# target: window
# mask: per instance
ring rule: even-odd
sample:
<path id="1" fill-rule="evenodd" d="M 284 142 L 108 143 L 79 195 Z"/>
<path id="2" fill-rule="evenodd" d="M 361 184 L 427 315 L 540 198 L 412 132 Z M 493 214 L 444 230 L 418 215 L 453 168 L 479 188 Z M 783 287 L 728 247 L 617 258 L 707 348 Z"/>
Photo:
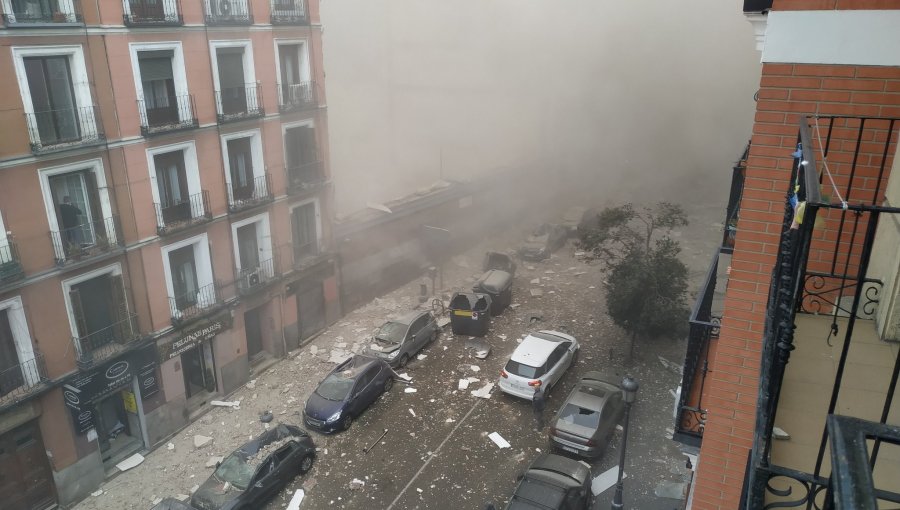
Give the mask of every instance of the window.
<path id="1" fill-rule="evenodd" d="M 261 144 L 261 138 L 259 130 L 222 135 L 223 155 L 226 167 L 225 178 L 228 190 L 229 207 L 234 211 L 271 197 L 268 180 L 266 177 Z"/>
<path id="2" fill-rule="evenodd" d="M 132 60 L 132 67 L 143 131 L 145 135 L 154 131 L 150 128 L 174 129 L 196 125 L 192 100 L 189 94 L 181 43 L 130 43 L 130 49 Z"/>
<path id="3" fill-rule="evenodd" d="M 166 281 L 172 316 L 179 319 L 187 315 L 194 315 L 203 309 L 218 303 L 218 293 L 215 287 L 209 253 L 208 239 L 205 233 L 164 247 L 162 251 L 164 270 L 167 276 Z"/>
<path id="4" fill-rule="evenodd" d="M 307 184 L 318 182 L 321 177 L 319 170 L 315 131 L 313 126 L 309 124 L 285 128 L 284 132 L 285 162 L 290 187 L 302 187 Z"/>
<path id="5" fill-rule="evenodd" d="M 214 79 L 216 86 L 217 109 L 220 116 L 220 121 L 234 117 L 244 117 L 248 115 L 261 113 L 261 103 L 258 99 L 255 81 L 255 73 L 252 55 L 252 46 L 250 41 L 230 41 L 214 41 L 210 42 L 213 63 Z"/>
<path id="6" fill-rule="evenodd" d="M 227 141 L 228 158 L 233 195 L 233 199 L 237 200 L 250 199 L 253 195 L 253 166 L 251 150 L 251 139 L 248 137 Z"/>
<path id="7" fill-rule="evenodd" d="M 318 242 L 318 236 L 319 220 L 316 202 L 308 202 L 292 209 L 291 214 L 291 220 L 294 256 L 296 261 L 306 257 L 317 255 L 319 251 Z"/>
<path id="8" fill-rule="evenodd" d="M 410 329 L 412 334 L 418 334 L 425 326 L 427 321 L 427 317 L 422 316 L 424 317 L 420 317 L 414 321 Z"/>
<path id="9" fill-rule="evenodd" d="M 299 107 L 309 104 L 315 104 L 315 98 L 310 76 L 309 61 L 306 42 L 302 41 L 282 42 L 276 41 L 278 59 L 277 64 L 278 70 L 280 103 L 283 109 L 287 109 Z"/>
<path id="10" fill-rule="evenodd" d="M 136 314 L 130 313 L 120 266 L 114 265 L 87 273 L 63 282 L 63 287 L 69 309 L 73 335 L 76 339 L 76 351 L 79 361 L 90 361 L 117 351 L 120 344 L 133 340 L 139 337 L 134 318 Z"/>
<path id="11" fill-rule="evenodd" d="M 271 238 L 269 219 L 267 214 L 262 214 L 232 224 L 234 243 L 235 259 L 238 265 L 239 279 L 249 275 L 256 274 L 257 282 L 264 281 L 274 276 L 273 272 Z M 242 285 L 247 282 L 238 282 Z"/>
<path id="12" fill-rule="evenodd" d="M 0 302 L 0 398 L 18 388 L 36 384 L 41 377 L 33 349 L 21 298 L 17 297 Z"/>
<path id="13" fill-rule="evenodd" d="M 76 14 L 74 3 L 69 0 L 10 0 L 3 2 L 3 8 L 9 23 L 73 23 L 81 21 L 80 15 Z"/>
<path id="14" fill-rule="evenodd" d="M 150 173 L 152 195 L 157 208 L 157 227 L 163 227 L 187 223 L 207 215 L 208 209 L 201 186 L 195 148 L 193 142 L 157 147 L 147 150 Z"/>
<path id="15" fill-rule="evenodd" d="M 172 283 L 174 291 L 177 309 L 182 310 L 197 303 L 197 296 L 199 288 L 199 284 L 197 276 L 197 270 L 194 258 L 194 249 L 191 245 L 169 252 L 169 262 L 171 270 Z"/>

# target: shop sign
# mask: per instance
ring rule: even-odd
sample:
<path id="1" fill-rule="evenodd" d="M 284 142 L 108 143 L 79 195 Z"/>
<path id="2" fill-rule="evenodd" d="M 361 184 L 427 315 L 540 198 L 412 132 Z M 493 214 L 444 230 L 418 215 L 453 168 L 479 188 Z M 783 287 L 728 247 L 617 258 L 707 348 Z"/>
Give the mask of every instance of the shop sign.
<path id="1" fill-rule="evenodd" d="M 134 375 L 132 367 L 133 362 L 127 359 L 119 359 L 102 366 L 98 369 L 88 373 L 81 374 L 63 386 L 63 393 L 65 404 L 75 411 L 81 412 L 89 407 L 88 405 L 130 384 Z"/>
<path id="2" fill-rule="evenodd" d="M 159 346 L 161 360 L 167 360 L 172 359 L 200 345 L 201 343 L 214 337 L 221 331 L 231 327 L 231 318 L 230 314 L 223 314 L 209 321 L 203 322 L 190 328 L 179 331 L 174 338 L 172 342 Z"/>
<path id="3" fill-rule="evenodd" d="M 157 369 L 158 364 L 157 355 L 157 349 L 155 345 L 151 345 L 146 348 L 139 351 L 136 361 L 138 363 L 137 368 L 137 375 L 141 398 L 147 398 L 152 396 L 159 392 L 159 381 L 157 375 Z"/>
<path id="4" fill-rule="evenodd" d="M 132 413 L 137 414 L 137 406 L 136 397 L 134 393 L 129 391 L 123 391 L 122 395 L 125 411 Z"/>
<path id="5" fill-rule="evenodd" d="M 84 434 L 94 428 L 94 417 L 92 408 L 86 408 L 80 411 L 72 408 L 70 410 L 75 428 L 77 434 Z"/>

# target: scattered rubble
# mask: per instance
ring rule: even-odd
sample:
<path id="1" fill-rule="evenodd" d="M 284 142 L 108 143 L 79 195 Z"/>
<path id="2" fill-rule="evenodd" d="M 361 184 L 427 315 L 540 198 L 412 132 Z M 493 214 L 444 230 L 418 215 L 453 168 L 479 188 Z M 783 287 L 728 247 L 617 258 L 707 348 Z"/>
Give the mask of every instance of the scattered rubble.
<path id="1" fill-rule="evenodd" d="M 505 440 L 498 432 L 493 432 L 487 435 L 500 449 L 508 448 L 511 446 L 510 443 Z"/>
<path id="2" fill-rule="evenodd" d="M 211 437 L 200 435 L 195 435 L 193 441 L 195 449 L 200 449 L 208 444 L 213 441 L 213 438 Z"/>

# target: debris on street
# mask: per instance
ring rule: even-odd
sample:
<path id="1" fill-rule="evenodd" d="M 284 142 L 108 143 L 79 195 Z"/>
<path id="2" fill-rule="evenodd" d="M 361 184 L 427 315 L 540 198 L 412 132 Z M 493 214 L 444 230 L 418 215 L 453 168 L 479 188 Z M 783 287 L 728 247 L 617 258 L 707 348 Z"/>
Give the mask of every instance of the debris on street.
<path id="1" fill-rule="evenodd" d="M 195 435 L 193 441 L 195 449 L 200 449 L 208 444 L 213 441 L 212 437 L 201 435 Z"/>
<path id="2" fill-rule="evenodd" d="M 289 503 L 286 510 L 299 510 L 305 495 L 304 489 L 297 489 L 294 494 Z"/>
<path id="3" fill-rule="evenodd" d="M 592 493 L 596 496 L 602 493 L 611 487 L 616 483 L 618 474 L 618 465 L 605 471 L 593 479 L 591 486 Z M 623 480 L 627 475 L 627 473 L 623 472 Z"/>
<path id="4" fill-rule="evenodd" d="M 140 454 L 135 454 L 116 464 L 116 468 L 120 471 L 126 471 L 139 465 L 144 461 L 144 457 Z"/>
<path id="5" fill-rule="evenodd" d="M 240 409 L 240 401 L 224 401 L 214 400 L 209 402 L 211 406 L 222 407 L 230 407 L 236 409 Z"/>
<path id="6" fill-rule="evenodd" d="M 511 447 L 510 443 L 505 440 L 498 432 L 493 432 L 487 435 L 500 449 L 507 448 Z"/>
<path id="7" fill-rule="evenodd" d="M 471 391 L 472 396 L 485 399 L 490 399 L 491 392 L 494 386 L 494 382 L 489 382 L 484 386 L 480 389 Z"/>

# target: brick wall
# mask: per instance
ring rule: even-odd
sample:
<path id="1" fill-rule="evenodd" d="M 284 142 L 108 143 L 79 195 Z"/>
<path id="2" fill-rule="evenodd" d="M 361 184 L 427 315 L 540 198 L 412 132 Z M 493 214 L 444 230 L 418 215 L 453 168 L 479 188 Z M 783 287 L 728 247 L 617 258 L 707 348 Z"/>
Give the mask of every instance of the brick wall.
<path id="1" fill-rule="evenodd" d="M 764 64 L 763 68 L 735 247 L 718 348 L 709 373 L 709 412 L 694 489 L 693 509 L 738 509 L 748 454 L 754 432 L 762 334 L 767 296 L 784 213 L 784 205 L 797 139 L 800 116 L 813 114 L 882 117 L 900 117 L 900 68 L 782 64 Z M 883 199 L 884 187 L 874 189 L 882 164 L 886 182 L 891 163 L 890 158 L 896 151 L 896 135 L 889 149 L 888 161 L 884 161 L 884 143 L 889 121 L 867 121 L 864 136 L 857 148 L 858 121 L 846 119 L 823 120 L 818 127 L 824 144 L 830 130 L 829 168 L 841 194 L 851 202 L 870 202 Z M 809 269 L 830 269 L 841 211 L 829 211 L 822 214 L 811 251 Z M 782 0 L 775 7 L 827 4 L 831 7 L 867 2 L 820 1 L 794 2 Z M 861 242 L 848 230 L 841 234 L 843 262 L 850 244 Z M 849 172 L 854 156 L 857 160 L 857 170 L 851 182 Z M 824 195 L 835 196 L 827 180 L 822 191 Z M 851 256 L 848 268 L 851 272 L 859 260 Z"/>

